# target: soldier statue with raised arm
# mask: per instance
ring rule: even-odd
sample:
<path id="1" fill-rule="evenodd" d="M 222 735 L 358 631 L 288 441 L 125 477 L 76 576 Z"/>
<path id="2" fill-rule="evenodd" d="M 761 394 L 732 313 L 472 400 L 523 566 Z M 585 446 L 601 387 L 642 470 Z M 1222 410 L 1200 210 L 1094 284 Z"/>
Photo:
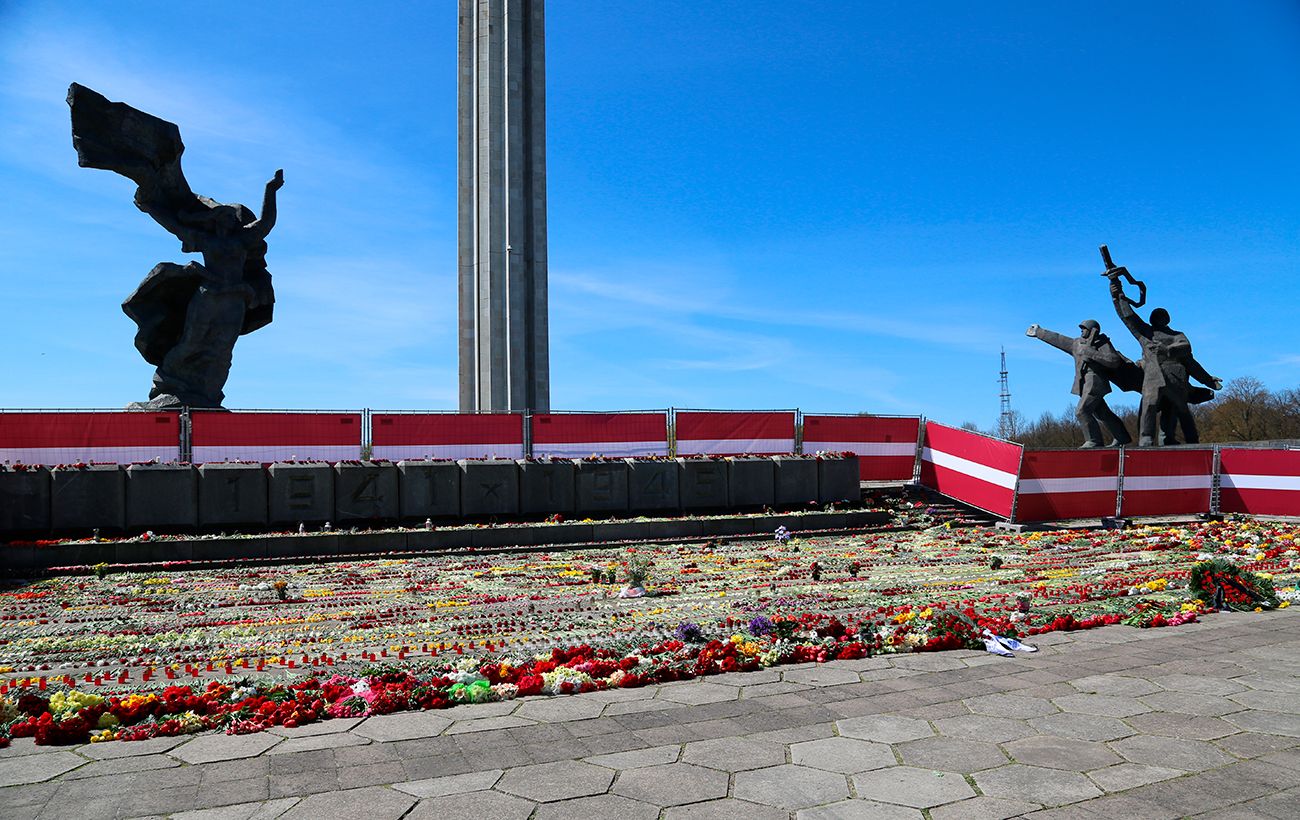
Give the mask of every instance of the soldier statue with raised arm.
<path id="1" fill-rule="evenodd" d="M 1075 374 L 1071 392 L 1080 398 L 1075 413 L 1085 435 L 1084 448 L 1102 447 L 1102 425 L 1111 435 L 1110 447 L 1131 443 L 1132 439 L 1124 424 L 1109 407 L 1105 398 L 1111 391 L 1111 384 L 1126 366 L 1132 368 L 1133 364 L 1115 349 L 1109 338 L 1102 333 L 1098 321 L 1089 319 L 1079 324 L 1080 334 L 1076 339 L 1042 328 L 1035 323 L 1027 329 L 1026 335 L 1039 339 L 1071 355 L 1075 364 Z"/>

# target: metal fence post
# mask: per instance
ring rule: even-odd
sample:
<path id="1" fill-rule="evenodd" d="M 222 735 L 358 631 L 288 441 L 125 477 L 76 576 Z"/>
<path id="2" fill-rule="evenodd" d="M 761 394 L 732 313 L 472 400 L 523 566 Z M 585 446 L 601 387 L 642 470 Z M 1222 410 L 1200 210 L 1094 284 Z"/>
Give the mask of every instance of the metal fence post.
<path id="1" fill-rule="evenodd" d="M 524 457 L 529 459 L 533 458 L 533 441 L 531 420 L 533 416 L 531 410 L 525 410 L 522 416 L 522 422 L 523 428 L 522 432 Z"/>
<path id="2" fill-rule="evenodd" d="M 1213 446 L 1213 465 L 1210 507 L 1209 513 L 1213 516 L 1221 515 L 1221 449 L 1219 445 Z"/>
<path id="3" fill-rule="evenodd" d="M 913 479 L 913 483 L 919 485 L 921 481 L 922 463 L 927 420 L 923 415 L 918 418 L 918 432 L 915 453 Z"/>
<path id="4" fill-rule="evenodd" d="M 794 442 L 793 450 L 795 454 L 803 455 L 803 441 L 804 437 L 803 422 L 803 414 L 799 408 L 795 408 L 795 419 Z"/>
<path id="5" fill-rule="evenodd" d="M 1123 495 L 1126 455 L 1126 448 L 1122 445 L 1119 449 L 1118 460 L 1117 493 L 1115 516 L 1117 518 L 1121 517 L 1123 506 Z"/>
<path id="6" fill-rule="evenodd" d="M 178 421 L 179 443 L 179 461 L 183 463 L 192 463 L 192 435 L 190 409 L 182 406 Z"/>

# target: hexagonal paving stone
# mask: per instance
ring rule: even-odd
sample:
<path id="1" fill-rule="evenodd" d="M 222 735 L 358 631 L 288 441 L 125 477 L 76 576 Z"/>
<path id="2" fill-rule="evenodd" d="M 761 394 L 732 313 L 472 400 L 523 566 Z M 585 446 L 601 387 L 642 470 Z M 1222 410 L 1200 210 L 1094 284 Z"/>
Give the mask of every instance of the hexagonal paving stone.
<path id="1" fill-rule="evenodd" d="M 921 820 L 924 816 L 919 810 L 902 806 L 861 799 L 851 799 L 814 808 L 801 810 L 796 815 L 797 820 Z"/>
<path id="2" fill-rule="evenodd" d="M 572 696 L 540 699 L 527 701 L 518 708 L 514 714 L 515 717 L 547 722 L 564 722 L 599 717 L 606 705 L 604 701 L 590 699 L 583 697 Z"/>
<path id="3" fill-rule="evenodd" d="M 983 796 L 935 808 L 930 811 L 931 820 L 1005 820 L 1027 814 L 1040 808 L 1038 804 L 1022 800 Z"/>
<path id="4" fill-rule="evenodd" d="M 1126 696 L 1134 697 L 1161 691 L 1161 687 L 1145 679 L 1120 675 L 1108 675 L 1104 674 L 1092 676 L 1070 681 L 1070 685 L 1084 693 Z"/>
<path id="5" fill-rule="evenodd" d="M 1008 718 L 993 717 L 985 715 L 959 715 L 954 717 L 938 719 L 934 723 L 941 735 L 996 743 L 1000 743 L 1036 734 L 1034 730 L 1026 721 Z"/>
<path id="6" fill-rule="evenodd" d="M 419 798 L 429 798 L 491 789 L 504 773 L 500 770 L 488 770 L 477 772 L 432 778 L 393 784 L 393 788 Z"/>
<path id="7" fill-rule="evenodd" d="M 851 774 L 896 765 L 894 754 L 888 745 L 843 737 L 834 737 L 793 744 L 790 746 L 792 763 L 844 774 Z"/>
<path id="8" fill-rule="evenodd" d="M 167 753 L 189 764 L 196 764 L 256 757 L 282 741 L 281 737 L 265 733 L 234 736 L 218 735 L 202 735 L 178 747 L 172 749 Z"/>
<path id="9" fill-rule="evenodd" d="M 66 751 L 56 751 L 0 759 L 0 786 L 10 786 L 42 782 L 73 770 L 89 762 L 87 759 Z"/>
<path id="10" fill-rule="evenodd" d="M 533 820 L 571 820 L 576 817 L 585 820 L 657 820 L 660 812 L 659 807 L 611 794 L 602 795 L 540 805 L 533 816 Z"/>
<path id="11" fill-rule="evenodd" d="M 895 766 L 852 776 L 857 795 L 862 798 L 912 807 L 918 809 L 929 808 L 974 797 L 975 793 L 961 774 L 902 766 Z"/>
<path id="12" fill-rule="evenodd" d="M 1251 709 L 1295 714 L 1300 713 L 1300 699 L 1293 693 L 1276 692 L 1257 690 L 1253 690 L 1234 694 L 1227 697 L 1229 701 Z M 1227 714 L 1222 712 L 1218 714 Z"/>
<path id="13" fill-rule="evenodd" d="M 790 764 L 736 773 L 733 796 L 739 799 L 790 810 L 806 808 L 836 801 L 850 796 L 844 776 L 802 766 Z"/>
<path id="14" fill-rule="evenodd" d="M 1215 741 L 1216 745 L 1235 756 L 1248 759 L 1291 748 L 1298 745 L 1297 739 L 1278 735 L 1272 735 L 1249 732 L 1240 732 L 1233 735 Z"/>
<path id="15" fill-rule="evenodd" d="M 1028 720 L 1028 724 L 1040 733 L 1079 740 L 1094 741 L 1109 741 L 1129 736 L 1135 733 L 1132 727 L 1119 719 L 1078 713 L 1058 713 Z"/>
<path id="16" fill-rule="evenodd" d="M 1222 696 L 1232 694 L 1243 691 L 1246 687 L 1240 683 L 1220 677 L 1215 677 L 1181 674 L 1172 674 L 1152 678 L 1152 682 L 1167 690 Z"/>
<path id="17" fill-rule="evenodd" d="M 972 713 L 1005 718 L 1031 718 L 1055 713 L 1059 710 L 1052 702 L 1042 699 L 1020 695 L 1004 694 L 991 694 L 966 699 L 962 701 Z"/>
<path id="18" fill-rule="evenodd" d="M 731 798 L 668 808 L 664 811 L 664 820 L 788 820 L 789 812 L 771 806 L 761 805 Z"/>
<path id="19" fill-rule="evenodd" d="M 1140 700 L 1131 697 L 1090 694 L 1077 694 L 1054 698 L 1052 702 L 1063 711 L 1108 717 L 1121 718 L 1154 710 Z"/>
<path id="20" fill-rule="evenodd" d="M 905 743 L 896 746 L 905 764 L 929 769 L 967 773 L 1003 765 L 1008 762 L 1006 755 L 991 743 L 947 737 L 931 737 Z"/>
<path id="21" fill-rule="evenodd" d="M 519 767 L 507 771 L 496 786 L 496 790 L 538 802 L 549 802 L 604 793 L 609 787 L 615 773 L 609 769 L 577 761 L 560 761 L 551 763 Z"/>
<path id="22" fill-rule="evenodd" d="M 1113 742 L 1110 747 L 1130 762 L 1176 769 L 1192 772 L 1201 771 L 1233 762 L 1233 758 L 1217 748 L 1205 742 L 1153 736 L 1136 736 Z"/>
<path id="23" fill-rule="evenodd" d="M 1253 710 L 1226 715 L 1222 719 L 1244 730 L 1259 733 L 1281 735 L 1292 737 L 1300 737 L 1300 716 L 1285 713 L 1257 710 Z"/>
<path id="24" fill-rule="evenodd" d="M 675 762 L 678 758 L 680 753 L 680 747 L 673 745 L 665 745 L 636 750 L 594 756 L 583 759 L 587 762 L 616 770 L 629 769 Z"/>
<path id="25" fill-rule="evenodd" d="M 717 799 L 727 796 L 728 778 L 727 773 L 685 763 L 670 764 L 633 769 L 621 773 L 613 789 L 614 793 L 660 807 L 672 806 Z"/>
<path id="26" fill-rule="evenodd" d="M 1184 775 L 1181 770 L 1133 763 L 1123 763 L 1089 772 L 1087 777 L 1107 792 L 1117 792 Z"/>
<path id="27" fill-rule="evenodd" d="M 453 720 L 431 712 L 407 712 L 368 717 L 364 722 L 350 730 L 353 734 L 373 740 L 387 742 L 437 736 L 452 724 Z"/>
<path id="28" fill-rule="evenodd" d="M 93 743 L 79 747 L 76 751 L 81 755 L 98 760 L 105 760 L 130 756 L 141 756 L 166 752 L 188 739 L 185 735 L 176 737 L 158 737 L 145 740 L 117 743 Z M 336 722 L 349 723 L 345 720 L 328 720 L 316 725 L 326 725 Z M 272 727 L 277 730 L 284 727 Z"/>
<path id="29" fill-rule="evenodd" d="M 893 715 L 870 715 L 837 721 L 836 726 L 841 736 L 887 743 L 904 742 L 934 735 L 933 731 L 927 722 L 919 719 Z"/>
<path id="30" fill-rule="evenodd" d="M 1220 718 L 1210 717 L 1194 717 L 1166 712 L 1150 712 L 1126 718 L 1126 722 L 1141 733 L 1198 740 L 1215 740 L 1235 733 L 1239 731 L 1236 727 Z"/>
<path id="31" fill-rule="evenodd" d="M 784 748 L 779 744 L 742 737 L 717 739 L 687 743 L 682 756 L 682 761 L 724 771 L 735 772 L 783 764 L 786 758 Z"/>
<path id="32" fill-rule="evenodd" d="M 368 787 L 363 788 L 314 794 L 306 797 L 281 816 L 285 820 L 316 820 L 329 817 L 352 817 L 401 818 L 415 802 L 414 797 L 383 787 Z"/>
<path id="33" fill-rule="evenodd" d="M 983 793 L 993 795 L 1011 795 L 1048 806 L 1057 806 L 1089 799 L 1099 796 L 1103 793 L 1082 774 L 1055 769 L 1015 764 L 984 771 L 973 775 L 977 785 Z"/>
<path id="34" fill-rule="evenodd" d="M 860 682 L 860 678 L 858 672 L 846 669 L 822 665 L 809 669 L 794 669 L 783 673 L 783 679 L 788 682 L 798 683 L 818 687 L 832 686 Z"/>
<path id="35" fill-rule="evenodd" d="M 1021 764 L 1083 772 L 1120 763 L 1122 759 L 1100 743 L 1070 739 L 1047 735 L 1040 735 L 1004 744 L 1004 748 L 1013 759 Z"/>
<path id="36" fill-rule="evenodd" d="M 1243 710 L 1243 705 L 1223 697 L 1210 695 L 1173 691 L 1167 691 L 1140 697 L 1139 700 L 1155 710 L 1197 716 L 1215 717 Z"/>
<path id="37" fill-rule="evenodd" d="M 658 698 L 676 703 L 688 705 L 701 705 L 734 700 L 739 697 L 739 687 L 721 685 L 710 683 L 691 683 L 660 687 Z"/>
<path id="38" fill-rule="evenodd" d="M 421 800 L 403 820 L 445 820 L 449 818 L 473 818 L 477 820 L 527 820 L 537 804 L 519 798 L 492 791 L 479 791 Z M 355 817 L 369 817 L 363 811 Z M 320 820 L 320 815 L 312 820 Z"/>

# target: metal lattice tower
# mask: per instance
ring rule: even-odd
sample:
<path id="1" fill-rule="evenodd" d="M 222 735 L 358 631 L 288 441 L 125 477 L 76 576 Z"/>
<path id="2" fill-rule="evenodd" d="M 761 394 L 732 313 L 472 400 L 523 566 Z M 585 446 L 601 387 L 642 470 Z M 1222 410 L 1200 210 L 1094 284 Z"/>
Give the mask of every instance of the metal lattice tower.
<path id="1" fill-rule="evenodd" d="M 1006 439 L 1012 438 L 1015 434 L 1015 422 L 1011 405 L 1011 394 L 1009 389 L 1008 372 L 1006 361 L 1005 348 L 1001 348 L 1001 365 L 999 382 L 1000 390 L 999 396 L 1000 400 L 999 437 Z"/>

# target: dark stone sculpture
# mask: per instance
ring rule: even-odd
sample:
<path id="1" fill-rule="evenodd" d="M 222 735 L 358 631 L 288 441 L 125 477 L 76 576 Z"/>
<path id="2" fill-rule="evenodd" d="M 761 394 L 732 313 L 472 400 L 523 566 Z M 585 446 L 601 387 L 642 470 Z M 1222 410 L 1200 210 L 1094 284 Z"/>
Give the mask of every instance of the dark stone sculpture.
<path id="1" fill-rule="evenodd" d="M 165 261 L 154 267 L 121 307 L 138 325 L 135 343 L 145 360 L 157 367 L 148 402 L 130 405 L 133 409 L 220 408 L 236 339 L 271 323 L 274 297 L 266 260 L 266 237 L 276 222 L 276 191 L 284 184 L 281 170 L 267 183 L 260 220 L 243 204 L 222 204 L 192 192 L 181 170 L 182 143 L 177 125 L 114 101 L 76 83 L 69 88 L 73 142 L 80 166 L 114 171 L 136 182 L 135 205 L 181 241 L 183 253 L 202 253 L 203 264 L 191 262 L 183 266 Z"/>
<path id="2" fill-rule="evenodd" d="M 1177 427 L 1181 425 L 1185 443 L 1199 443 L 1199 435 L 1189 405 L 1213 397 L 1213 393 L 1190 385 L 1189 376 L 1214 390 L 1222 389 L 1222 380 L 1210 375 L 1193 356 L 1190 343 L 1185 335 L 1169 326 L 1170 316 L 1164 308 L 1157 308 L 1151 312 L 1149 323 L 1141 319 L 1133 309 L 1145 300 L 1145 286 L 1141 288 L 1143 298 L 1135 303 L 1124 295 L 1120 277 L 1137 284 L 1125 267 L 1112 265 L 1106 247 L 1101 247 L 1110 283 L 1109 289 L 1117 313 L 1143 348 L 1141 389 L 1142 397 L 1139 420 L 1139 446 L 1156 446 L 1156 429 L 1159 424 L 1164 445 L 1177 444 Z"/>
<path id="3" fill-rule="evenodd" d="M 1084 447 L 1098 447 L 1102 445 L 1101 426 L 1105 426 L 1111 437 L 1110 447 L 1131 444 L 1132 438 L 1121 420 L 1108 406 L 1105 396 L 1111 392 L 1111 383 L 1120 379 L 1122 370 L 1137 367 L 1116 350 L 1108 337 L 1101 332 L 1100 325 L 1096 320 L 1086 320 L 1079 325 L 1081 333 L 1075 339 L 1031 324 L 1025 335 L 1039 339 L 1071 355 L 1075 363 L 1075 375 L 1071 393 L 1079 397 L 1076 416 L 1085 434 Z"/>

